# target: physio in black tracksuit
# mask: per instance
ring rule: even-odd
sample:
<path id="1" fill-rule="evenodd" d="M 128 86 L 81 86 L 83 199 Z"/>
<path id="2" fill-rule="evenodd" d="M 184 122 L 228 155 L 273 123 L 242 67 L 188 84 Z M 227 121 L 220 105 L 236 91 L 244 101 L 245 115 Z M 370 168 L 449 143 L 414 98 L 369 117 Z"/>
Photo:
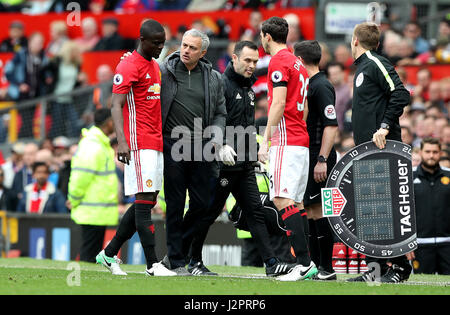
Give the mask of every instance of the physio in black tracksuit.
<path id="1" fill-rule="evenodd" d="M 257 159 L 255 118 L 255 94 L 251 87 L 257 79 L 253 74 L 258 60 L 257 46 L 253 43 L 248 41 L 237 42 L 233 55 L 233 59 L 228 65 L 222 77 L 223 79 L 227 111 L 227 120 L 226 145 L 232 147 L 237 154 L 237 161 L 232 167 L 222 164 L 213 200 L 207 215 L 203 217 L 200 224 L 204 229 L 195 236 L 191 246 L 191 259 L 188 268 L 194 274 L 200 274 L 200 268 L 195 269 L 195 265 L 202 262 L 202 248 L 210 226 L 222 212 L 227 198 L 231 192 L 242 209 L 242 213 L 245 217 L 251 234 L 257 245 L 260 254 L 266 266 L 266 274 L 273 276 L 288 273 L 290 266 L 278 260 L 270 243 L 269 233 L 265 221 L 264 210 L 261 200 L 255 174 L 255 163 Z M 228 133 L 230 127 L 240 128 L 240 132 Z M 242 132 L 248 127 L 247 132 Z"/>
<path id="2" fill-rule="evenodd" d="M 372 141 L 376 144 L 378 148 L 383 149 L 387 139 L 401 141 L 401 131 L 398 118 L 403 114 L 403 108 L 410 103 L 410 95 L 403 85 L 393 65 L 385 58 L 375 53 L 379 43 L 380 31 L 376 24 L 366 22 L 357 25 L 354 30 L 351 45 L 356 68 L 353 85 L 352 119 L 353 133 L 355 144 L 358 145 L 365 142 Z M 367 263 L 376 262 L 380 264 L 382 282 L 399 282 L 408 279 L 411 268 L 405 256 L 389 259 L 393 266 L 389 269 L 385 259 L 377 259 L 367 256 Z M 367 281 L 368 273 L 353 279 L 353 281 Z"/>

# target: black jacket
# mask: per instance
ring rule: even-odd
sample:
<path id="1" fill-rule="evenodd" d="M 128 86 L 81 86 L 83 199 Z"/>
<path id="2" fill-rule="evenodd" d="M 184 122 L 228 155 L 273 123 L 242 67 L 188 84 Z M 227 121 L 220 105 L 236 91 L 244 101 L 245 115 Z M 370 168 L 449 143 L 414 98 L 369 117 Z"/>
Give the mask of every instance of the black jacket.
<path id="1" fill-rule="evenodd" d="M 420 165 L 413 170 L 414 186 L 414 192 L 416 213 L 417 231 L 418 238 L 437 237 L 450 237 L 450 170 L 446 169 L 440 168 L 433 174 L 426 172 Z"/>
<path id="2" fill-rule="evenodd" d="M 12 211 L 16 211 L 17 203 L 18 201 L 16 196 L 11 189 L 10 189 L 3 187 L 2 190 L 3 190 L 2 194 L 0 198 L 0 210 Z"/>
<path id="3" fill-rule="evenodd" d="M 401 141 L 401 131 L 399 123 L 399 118 L 403 112 L 403 108 L 409 104 L 410 100 L 410 95 L 403 85 L 393 65 L 385 58 L 372 51 L 368 51 L 355 60 L 356 70 L 354 77 L 353 90 L 352 115 L 352 121 L 355 144 L 357 145 L 372 140 L 372 136 L 380 127 L 381 123 L 385 123 L 389 125 L 390 129 L 387 139 Z"/>
<path id="4" fill-rule="evenodd" d="M 253 75 L 249 79 L 235 72 L 232 61 L 231 60 L 222 76 L 224 87 L 227 114 L 226 123 L 226 127 L 241 127 L 245 129 L 250 126 L 255 126 L 255 94 L 251 87 L 256 82 L 257 78 Z M 238 155 L 235 166 L 226 166 L 222 163 L 222 169 L 227 170 L 240 170 L 245 167 L 247 167 L 253 162 L 257 160 L 256 141 L 256 134 L 253 134 L 252 128 L 252 134 L 244 133 L 240 134 L 234 133 L 225 136 L 226 140 L 226 144 L 231 145 Z M 249 136 L 253 138 L 254 152 L 250 155 L 250 142 Z M 245 147 L 245 152 L 241 151 Z M 245 156 L 239 156 L 245 153 Z M 234 134 L 234 139 L 231 138 Z"/>
<path id="5" fill-rule="evenodd" d="M 205 107 L 203 121 L 204 127 L 214 126 L 221 131 L 212 130 L 212 141 L 218 143 L 223 143 L 223 139 L 225 132 L 226 109 L 225 100 L 223 93 L 223 86 L 220 73 L 213 69 L 211 64 L 206 58 L 200 58 L 199 65 L 203 72 L 203 77 L 205 89 Z M 164 62 L 160 64 L 161 78 L 161 101 L 162 123 L 162 130 L 164 130 L 165 124 L 172 104 L 177 92 L 177 81 L 175 75 L 175 67 L 177 62 L 181 62 L 180 57 L 180 52 L 178 51 L 168 56 Z"/>

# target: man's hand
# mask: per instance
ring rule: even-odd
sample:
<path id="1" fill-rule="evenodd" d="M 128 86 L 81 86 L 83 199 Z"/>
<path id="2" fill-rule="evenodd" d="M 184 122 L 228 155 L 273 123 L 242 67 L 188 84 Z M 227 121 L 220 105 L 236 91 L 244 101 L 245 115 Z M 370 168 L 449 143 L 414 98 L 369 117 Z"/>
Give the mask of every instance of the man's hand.
<path id="1" fill-rule="evenodd" d="M 389 130 L 381 128 L 374 133 L 372 140 L 379 149 L 384 149 L 384 148 L 386 144 L 386 137 L 389 133 Z"/>
<path id="2" fill-rule="evenodd" d="M 235 165 L 235 161 L 234 159 L 237 155 L 233 148 L 232 147 L 228 145 L 223 145 L 225 146 L 220 146 L 218 150 L 217 151 L 218 156 L 217 158 L 218 160 L 223 162 L 224 164 L 228 166 L 232 166 Z"/>
<path id="3" fill-rule="evenodd" d="M 127 143 L 126 142 L 122 142 L 118 144 L 117 154 L 118 158 L 118 162 L 119 161 L 125 164 L 129 165 L 129 162 L 131 158 L 130 151 L 130 150 Z"/>
<path id="4" fill-rule="evenodd" d="M 127 52 L 123 54 L 120 59 L 122 60 L 132 55 L 132 53 L 131 52 Z"/>
<path id="5" fill-rule="evenodd" d="M 320 183 L 321 182 L 326 181 L 327 177 L 327 163 L 325 163 L 317 162 L 317 163 L 314 169 L 314 179 L 316 183 Z"/>
<path id="6" fill-rule="evenodd" d="M 262 162 L 260 163 L 265 163 L 268 159 L 268 144 L 266 140 L 262 140 L 260 144 L 260 148 L 258 152 L 258 161 Z"/>
<path id="7" fill-rule="evenodd" d="M 72 205 L 70 201 L 68 200 L 66 200 L 66 204 L 65 204 L 68 209 L 71 210 L 72 209 Z"/>
<path id="8" fill-rule="evenodd" d="M 405 255 L 408 260 L 411 261 L 415 259 L 415 254 L 413 250 L 412 252 L 410 252 Z"/>

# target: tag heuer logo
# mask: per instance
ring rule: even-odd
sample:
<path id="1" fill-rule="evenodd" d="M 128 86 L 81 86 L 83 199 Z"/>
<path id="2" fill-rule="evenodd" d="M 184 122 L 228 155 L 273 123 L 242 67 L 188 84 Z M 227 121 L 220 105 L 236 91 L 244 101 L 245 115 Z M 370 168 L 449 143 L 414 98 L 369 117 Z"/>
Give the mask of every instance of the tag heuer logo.
<path id="1" fill-rule="evenodd" d="M 344 196 L 338 188 L 322 188 L 321 192 L 322 194 L 322 209 L 324 217 L 336 216 L 340 216 L 347 202 Z"/>

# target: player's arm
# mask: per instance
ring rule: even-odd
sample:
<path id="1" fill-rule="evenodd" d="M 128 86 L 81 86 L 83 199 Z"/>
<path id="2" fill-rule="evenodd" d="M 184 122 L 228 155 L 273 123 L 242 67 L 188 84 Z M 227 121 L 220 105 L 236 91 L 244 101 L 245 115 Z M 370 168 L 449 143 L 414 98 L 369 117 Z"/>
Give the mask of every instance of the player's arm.
<path id="1" fill-rule="evenodd" d="M 303 115 L 303 119 L 306 123 L 308 115 L 309 111 L 308 102 L 306 98 L 304 105 Z"/>
<path id="2" fill-rule="evenodd" d="M 384 148 L 386 141 L 386 137 L 389 133 L 389 130 L 397 120 L 403 114 L 403 108 L 409 104 L 410 100 L 410 94 L 405 88 L 393 66 L 391 64 L 381 63 L 375 63 L 376 66 L 372 66 L 373 75 L 388 99 L 388 101 L 382 121 L 381 126 L 376 126 L 379 128 L 373 136 L 373 141 L 380 149 Z"/>
<path id="3" fill-rule="evenodd" d="M 129 164 L 130 156 L 130 150 L 127 142 L 125 136 L 123 128 L 123 108 L 126 104 L 126 100 L 127 94 L 122 94 L 112 93 L 112 102 L 111 113 L 115 128 L 116 135 L 118 142 L 118 147 L 117 152 L 118 156 L 118 160 L 123 163 Z"/>
<path id="4" fill-rule="evenodd" d="M 258 158 L 260 162 L 264 163 L 268 158 L 268 143 L 281 120 L 285 109 L 287 92 L 287 86 L 278 86 L 273 88 L 273 98 L 268 117 L 268 120 L 264 135 L 260 145 L 260 149 L 258 153 Z"/>

